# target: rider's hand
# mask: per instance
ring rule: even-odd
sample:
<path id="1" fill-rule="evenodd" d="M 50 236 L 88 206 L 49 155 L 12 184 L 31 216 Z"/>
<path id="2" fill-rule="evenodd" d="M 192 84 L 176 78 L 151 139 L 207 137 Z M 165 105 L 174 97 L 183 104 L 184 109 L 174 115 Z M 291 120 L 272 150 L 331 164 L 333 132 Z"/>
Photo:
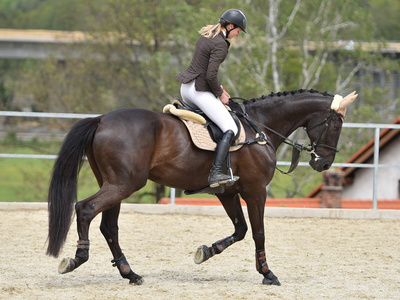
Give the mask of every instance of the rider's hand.
<path id="1" fill-rule="evenodd" d="M 223 93 L 224 93 L 229 97 L 227 98 L 231 98 L 230 94 L 227 93 L 225 89 L 224 88 Z"/>
<path id="2" fill-rule="evenodd" d="M 225 105 L 229 103 L 230 95 L 224 90 L 222 95 L 220 96 L 220 100 L 224 105 L 225 103 Z"/>

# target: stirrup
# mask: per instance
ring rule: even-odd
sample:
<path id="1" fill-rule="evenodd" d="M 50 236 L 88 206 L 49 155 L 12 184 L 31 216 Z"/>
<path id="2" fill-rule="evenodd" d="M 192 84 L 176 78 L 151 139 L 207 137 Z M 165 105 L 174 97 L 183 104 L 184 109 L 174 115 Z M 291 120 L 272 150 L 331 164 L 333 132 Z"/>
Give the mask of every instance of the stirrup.
<path id="1" fill-rule="evenodd" d="M 211 188 L 215 188 L 221 185 L 232 186 L 239 178 L 239 176 L 235 176 L 222 180 L 218 181 L 209 185 Z"/>
<path id="2" fill-rule="evenodd" d="M 239 178 L 239 176 L 234 176 L 231 168 L 229 168 L 229 171 L 230 175 L 225 174 L 221 173 L 217 175 L 222 175 L 226 176 L 226 177 L 213 183 L 210 183 L 210 187 L 213 188 L 217 187 L 221 185 L 232 186 Z"/>
<path id="3" fill-rule="evenodd" d="M 228 186 L 232 186 L 239 178 L 239 176 L 235 176 L 234 177 L 233 172 L 231 167 L 229 167 L 229 171 L 231 178 L 226 185 Z"/>
<path id="4" fill-rule="evenodd" d="M 226 185 L 227 186 L 231 186 L 241 177 L 237 176 L 232 176 L 232 177 L 228 182 Z"/>

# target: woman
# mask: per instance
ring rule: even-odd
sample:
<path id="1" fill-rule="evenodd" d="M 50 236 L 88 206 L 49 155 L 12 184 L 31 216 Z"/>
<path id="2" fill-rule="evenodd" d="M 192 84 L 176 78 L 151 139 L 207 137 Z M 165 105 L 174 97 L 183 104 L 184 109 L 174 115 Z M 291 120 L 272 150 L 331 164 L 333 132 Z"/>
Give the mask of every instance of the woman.
<path id="1" fill-rule="evenodd" d="M 236 9 L 230 9 L 221 16 L 218 25 L 209 25 L 202 28 L 199 32 L 201 35 L 197 41 L 190 66 L 184 71 L 175 77 L 181 84 L 181 95 L 184 101 L 190 106 L 201 109 L 223 132 L 223 136 L 217 144 L 213 163 L 208 180 L 211 187 L 215 187 L 225 184 L 235 182 L 239 177 L 236 176 L 232 177 L 222 172 L 222 166 L 237 133 L 238 129 L 230 114 L 224 105 L 229 102 L 230 96 L 221 85 L 218 79 L 218 72 L 220 64 L 225 60 L 230 46 L 229 39 L 239 36 L 240 31 L 246 32 L 247 19 L 241 11 Z"/>

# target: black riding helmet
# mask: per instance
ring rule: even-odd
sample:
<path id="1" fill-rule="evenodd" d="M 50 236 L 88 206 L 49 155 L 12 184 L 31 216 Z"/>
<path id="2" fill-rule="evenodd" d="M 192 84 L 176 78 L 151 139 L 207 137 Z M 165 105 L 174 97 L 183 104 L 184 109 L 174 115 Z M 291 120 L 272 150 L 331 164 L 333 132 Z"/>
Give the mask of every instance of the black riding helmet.
<path id="1" fill-rule="evenodd" d="M 244 33 L 247 33 L 246 29 L 247 21 L 246 16 L 240 10 L 236 9 L 230 9 L 225 12 L 224 12 L 219 21 L 220 24 L 226 28 L 226 25 L 229 23 L 233 24 L 236 27 L 240 27 Z M 229 31 L 227 31 L 227 36 L 229 35 Z"/>

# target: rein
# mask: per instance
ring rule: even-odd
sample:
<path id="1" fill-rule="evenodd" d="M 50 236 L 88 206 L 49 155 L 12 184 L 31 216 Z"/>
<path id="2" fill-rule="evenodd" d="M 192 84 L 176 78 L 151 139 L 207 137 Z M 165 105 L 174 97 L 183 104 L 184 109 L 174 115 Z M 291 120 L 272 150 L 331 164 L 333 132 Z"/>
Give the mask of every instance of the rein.
<path id="1" fill-rule="evenodd" d="M 300 156 L 301 151 L 306 150 L 306 152 L 310 154 L 314 154 L 316 160 L 320 159 L 320 158 L 329 156 L 339 152 L 336 147 L 333 147 L 325 144 L 326 142 L 326 136 L 323 144 L 318 144 L 318 142 L 325 132 L 329 129 L 332 119 L 334 115 L 339 115 L 343 119 L 343 115 L 339 113 L 338 114 L 335 110 L 331 110 L 331 113 L 328 118 L 325 119 L 321 122 L 309 129 L 303 128 L 307 131 L 317 128 L 325 123 L 324 127 L 314 142 L 307 147 L 292 140 L 269 127 L 251 119 L 247 113 L 245 107 L 243 103 L 238 103 L 242 111 L 234 111 L 238 114 L 248 121 L 248 122 L 253 128 L 257 133 L 256 138 L 237 144 L 251 144 L 251 143 L 263 141 L 271 146 L 276 153 L 276 150 L 270 142 L 267 139 L 262 131 L 258 128 L 256 124 L 266 129 L 282 138 L 284 143 L 289 145 L 293 147 L 292 159 L 290 168 L 287 172 L 283 171 L 276 167 L 277 170 L 284 174 L 288 174 L 292 172 L 297 166 L 299 162 Z M 318 155 L 315 151 L 317 147 L 325 147 L 334 151 L 332 153 L 322 156 Z M 231 97 L 230 99 L 235 99 L 244 101 L 248 99 L 246 99 L 239 97 Z"/>

